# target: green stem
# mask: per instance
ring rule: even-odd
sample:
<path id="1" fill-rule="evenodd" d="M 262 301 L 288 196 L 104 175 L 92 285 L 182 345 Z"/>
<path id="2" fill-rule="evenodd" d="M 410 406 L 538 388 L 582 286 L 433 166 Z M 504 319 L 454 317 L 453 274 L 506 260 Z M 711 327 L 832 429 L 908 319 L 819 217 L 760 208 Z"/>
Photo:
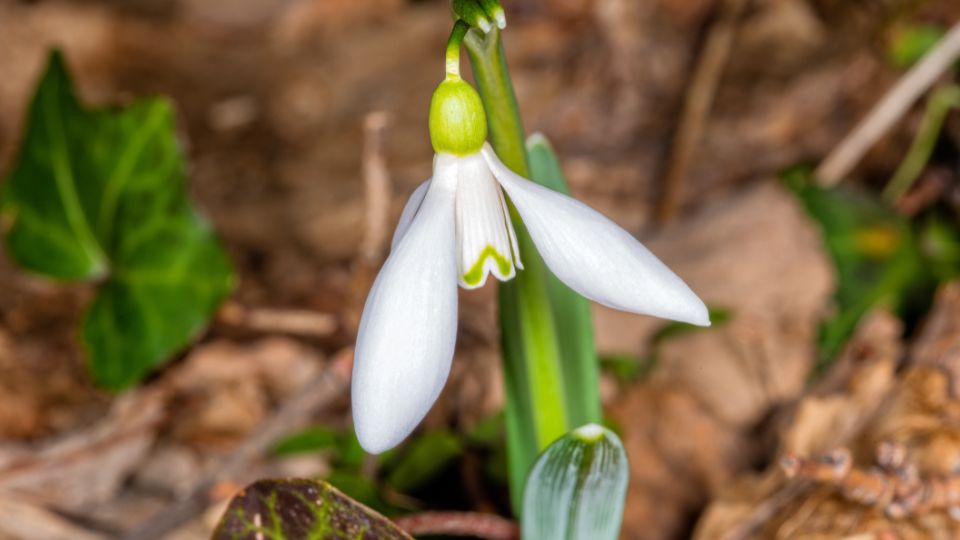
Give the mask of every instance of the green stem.
<path id="1" fill-rule="evenodd" d="M 446 75 L 447 79 L 460 79 L 460 48 L 465 35 L 469 29 L 469 25 L 461 20 L 457 20 L 451 32 L 447 45 L 445 55 Z"/>
<path id="2" fill-rule="evenodd" d="M 889 203 L 894 203 L 910 188 L 920 175 L 928 162 L 944 122 L 951 109 L 960 105 L 960 86 L 954 84 L 939 89 L 930 97 L 915 139 L 897 170 L 883 192 L 883 196 Z"/>
<path id="3" fill-rule="evenodd" d="M 496 28 L 485 35 L 475 29 L 468 32 L 465 41 L 479 92 L 486 108 L 491 143 L 501 161 L 519 175 L 529 178 L 529 168 L 525 147 L 525 136 L 499 32 Z"/>
<path id="4" fill-rule="evenodd" d="M 511 472 L 511 493 L 515 509 L 519 508 L 522 498 L 523 481 L 537 454 L 569 429 L 567 418 L 561 358 L 550 302 L 547 270 L 522 222 L 511 203 L 510 212 L 517 236 L 519 250 L 524 269 L 515 279 L 500 285 L 501 328 L 503 345 L 503 356 L 507 393 L 508 464 Z M 491 143 L 499 158 L 516 173 L 529 178 L 529 171 L 523 129 L 498 30 L 494 29 L 485 35 L 471 29 L 465 40 L 479 92 L 485 106 Z"/>

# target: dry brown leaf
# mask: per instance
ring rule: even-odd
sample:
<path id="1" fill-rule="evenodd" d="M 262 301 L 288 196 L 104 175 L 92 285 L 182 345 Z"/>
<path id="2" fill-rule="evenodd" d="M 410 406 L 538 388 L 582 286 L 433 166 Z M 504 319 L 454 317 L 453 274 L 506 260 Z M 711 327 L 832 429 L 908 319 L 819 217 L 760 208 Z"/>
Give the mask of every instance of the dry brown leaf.
<path id="1" fill-rule="evenodd" d="M 898 375 L 894 371 L 901 358 L 898 322 L 878 312 L 867 318 L 823 382 L 798 404 L 780 441 L 779 452 L 796 452 L 793 463 L 807 464 L 798 469 L 787 460 L 788 469 L 804 479 L 787 482 L 775 465 L 760 477 L 744 477 L 711 504 L 697 526 L 696 540 L 733 540 L 779 538 L 836 538 L 846 536 L 913 539 L 946 539 L 960 536 L 960 523 L 951 517 L 950 501 L 960 499 L 960 444 L 960 402 L 951 392 L 950 375 L 958 357 L 948 354 L 960 341 L 955 325 L 958 297 L 955 283 L 942 289 L 925 328 L 908 354 L 906 371 Z M 848 468 L 830 473 L 834 457 L 847 452 Z M 826 451 L 841 447 L 840 453 Z"/>
<path id="2" fill-rule="evenodd" d="M 945 370 L 950 375 L 952 392 L 955 397 L 960 396 L 960 281 L 945 285 L 938 293 L 934 310 L 928 315 L 922 331 L 912 347 L 910 359 L 913 364 L 934 366 Z"/>
<path id="3" fill-rule="evenodd" d="M 900 355 L 899 339 L 902 328 L 899 321 L 886 312 L 873 312 L 861 324 L 837 367 L 839 371 L 847 371 L 846 363 L 853 363 L 853 372 L 840 392 L 823 395 L 809 395 L 799 402 L 788 429 L 782 434 L 778 454 L 793 453 L 803 456 L 817 456 L 849 441 L 861 432 L 882 405 L 896 379 L 895 371 Z"/>
<path id="4" fill-rule="evenodd" d="M 7 540 L 106 540 L 106 536 L 88 531 L 72 523 L 60 516 L 43 508 L 19 501 L 0 498 L 0 539 Z"/>
<path id="5" fill-rule="evenodd" d="M 263 419 L 273 403 L 280 402 L 306 381 L 315 378 L 322 367 L 316 352 L 290 338 L 274 337 L 247 344 L 218 341 L 199 347 L 172 373 L 167 382 L 170 388 L 174 405 L 171 414 L 171 431 L 174 438 L 195 445 L 219 448 L 231 446 L 256 428 Z"/>
<path id="6" fill-rule="evenodd" d="M 832 272 L 821 246 L 818 233 L 792 197 L 772 181 L 716 203 L 689 222 L 667 230 L 649 241 L 647 245 L 686 281 L 709 304 L 730 310 L 733 320 L 722 326 L 666 342 L 661 351 L 661 369 L 655 376 L 659 382 L 684 384 L 724 422 L 745 428 L 758 421 L 773 405 L 792 399 L 801 393 L 813 356 L 817 322 L 832 290 Z M 598 347 L 601 352 L 626 352 L 644 356 L 643 346 L 664 322 L 599 308 L 595 309 Z"/>
<path id="7" fill-rule="evenodd" d="M 708 497 L 730 483 L 736 473 L 748 467 L 761 445 L 752 432 L 773 407 L 800 396 L 811 364 L 817 320 L 830 292 L 831 274 L 816 232 L 794 200 L 776 184 L 768 183 L 712 205 L 690 222 L 665 231 L 648 242 L 652 250 L 679 273 L 707 303 L 727 308 L 733 316 L 729 323 L 667 340 L 660 349 L 660 362 L 649 384 L 635 385 L 613 409 L 612 417 L 620 423 L 627 452 L 631 457 L 631 479 L 624 529 L 625 538 L 673 538 L 686 527 L 690 516 Z M 597 342 L 601 351 L 643 353 L 641 347 L 664 322 L 597 308 Z"/>
<path id="8" fill-rule="evenodd" d="M 0 495 L 21 500 L 27 500 L 69 511 L 82 512 L 96 504 L 110 501 L 132 470 L 139 465 L 153 441 L 165 411 L 164 394 L 154 389 L 141 389 L 121 396 L 116 400 L 107 416 L 88 429 L 67 435 L 61 439 L 33 446 L 10 444 L 0 446 Z"/>
<path id="9" fill-rule="evenodd" d="M 690 513 L 703 503 L 710 492 L 728 483 L 735 471 L 742 470 L 749 462 L 752 451 L 744 435 L 720 423 L 688 390 L 681 388 L 667 388 L 659 384 L 639 384 L 610 411 L 611 416 L 622 428 L 623 443 L 630 458 L 631 472 L 623 528 L 624 538 L 672 538 L 687 526 Z"/>

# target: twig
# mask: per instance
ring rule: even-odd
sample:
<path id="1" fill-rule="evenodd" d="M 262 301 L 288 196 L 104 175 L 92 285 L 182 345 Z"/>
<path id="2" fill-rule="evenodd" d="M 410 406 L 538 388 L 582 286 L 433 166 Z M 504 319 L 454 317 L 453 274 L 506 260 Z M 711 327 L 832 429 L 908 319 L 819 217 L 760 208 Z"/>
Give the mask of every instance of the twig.
<path id="1" fill-rule="evenodd" d="M 235 302 L 228 302 L 218 311 L 218 321 L 228 325 L 241 327 L 258 332 L 269 333 L 279 333 L 313 337 L 326 337 L 336 332 L 338 328 L 337 318 L 333 315 L 325 313 L 307 310 L 259 308 L 249 308 Z"/>
<path id="2" fill-rule="evenodd" d="M 661 223 L 669 221 L 676 215 L 686 176 L 714 101 L 720 80 L 728 62 L 740 16 L 746 4 L 746 0 L 725 0 L 718 19 L 711 25 L 693 74 L 690 86 L 685 98 L 683 109 L 671 150 L 663 183 L 663 192 L 657 212 L 658 219 Z"/>
<path id="3" fill-rule="evenodd" d="M 203 512 L 211 502 L 210 493 L 218 483 L 239 472 L 246 465 L 263 454 L 281 437 L 305 423 L 315 411 L 325 408 L 345 392 L 352 362 L 352 351 L 345 351 L 336 356 L 329 367 L 317 378 L 303 385 L 298 392 L 255 430 L 250 437 L 222 461 L 197 484 L 189 495 L 156 514 L 143 525 L 123 536 L 121 540 L 157 540 Z"/>
<path id="4" fill-rule="evenodd" d="M 389 240 L 389 224 L 391 193 L 390 179 L 383 154 L 384 134 L 389 122 L 388 114 L 380 110 L 366 115 L 364 122 L 363 179 L 365 188 L 366 230 L 360 248 L 359 256 L 364 261 L 378 263 Z"/>
<path id="5" fill-rule="evenodd" d="M 365 231 L 352 266 L 349 300 L 341 311 L 345 332 L 356 334 L 365 300 L 389 246 L 392 190 L 388 172 L 383 154 L 384 134 L 389 122 L 389 116 L 385 112 L 378 111 L 367 114 L 364 120 L 363 177 L 365 192 Z"/>
<path id="6" fill-rule="evenodd" d="M 783 485 L 750 512 L 749 516 L 721 536 L 721 540 L 741 540 L 751 537 L 757 529 L 811 487 L 814 483 L 809 480 L 801 479 Z"/>
<path id="7" fill-rule="evenodd" d="M 21 500 L 16 500 L 0 498 L 0 513 L 4 516 L 0 526 L 0 538 L 36 538 L 82 540 L 106 540 L 109 535 L 86 529 L 75 522 L 62 516 L 39 505 L 33 505 Z"/>
<path id="8" fill-rule="evenodd" d="M 519 528 L 515 522 L 497 515 L 471 512 L 425 512 L 417 514 L 408 515 L 395 519 L 395 523 L 401 528 L 412 535 L 441 535 L 466 536 L 489 540 L 519 540 L 520 536 Z"/>
<path id="9" fill-rule="evenodd" d="M 928 90 L 954 63 L 960 56 L 960 22 L 958 22 L 924 58 L 905 74 L 898 82 L 821 164 L 814 173 L 821 186 L 833 186 L 847 175 L 869 149 L 903 116 L 922 94 Z"/>

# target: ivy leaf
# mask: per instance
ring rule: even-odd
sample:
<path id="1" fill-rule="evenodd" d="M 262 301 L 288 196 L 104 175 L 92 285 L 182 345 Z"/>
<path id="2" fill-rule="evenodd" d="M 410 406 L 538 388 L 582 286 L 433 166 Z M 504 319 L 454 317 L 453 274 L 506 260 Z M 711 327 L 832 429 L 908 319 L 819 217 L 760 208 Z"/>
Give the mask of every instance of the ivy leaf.
<path id="1" fill-rule="evenodd" d="M 365 540 L 413 540 L 409 536 L 385 517 L 351 499 L 325 482 L 293 479 L 280 480 L 261 480 L 246 488 L 232 500 L 213 535 L 213 540 L 342 540 L 346 539 Z"/>
<path id="2" fill-rule="evenodd" d="M 185 190 L 185 163 L 176 136 L 174 115 L 170 103 L 162 99 L 141 100 L 121 109 L 88 109 L 78 101 L 62 56 L 55 51 L 32 100 L 24 143 L 3 191 L 3 208 L 11 220 L 5 243 L 11 257 L 24 268 L 59 280 L 96 282 L 99 288 L 82 324 L 82 334 L 95 381 L 115 391 L 130 386 L 197 336 L 233 285 L 233 272 L 225 253 L 210 229 L 190 203 Z"/>
<path id="3" fill-rule="evenodd" d="M 538 459 L 531 471 L 525 487 L 522 521 L 522 539 L 527 540 L 617 540 L 620 531 L 629 476 L 629 467 L 625 450 L 619 438 L 612 431 L 597 424 L 588 424 L 570 432 L 550 445 Z"/>

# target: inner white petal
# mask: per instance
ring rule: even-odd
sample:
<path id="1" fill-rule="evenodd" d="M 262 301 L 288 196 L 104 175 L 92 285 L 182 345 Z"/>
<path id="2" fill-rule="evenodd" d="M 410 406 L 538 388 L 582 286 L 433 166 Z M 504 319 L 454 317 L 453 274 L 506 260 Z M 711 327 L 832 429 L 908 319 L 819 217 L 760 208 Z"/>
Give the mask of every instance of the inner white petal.
<path id="1" fill-rule="evenodd" d="M 486 162 L 480 154 L 455 158 L 460 161 L 456 198 L 456 219 L 459 262 L 460 286 L 470 289 L 480 287 L 485 284 L 488 275 L 492 274 L 501 281 L 509 280 L 516 275 L 516 267 L 523 268 L 516 245 L 515 233 L 509 218 L 503 195 Z"/>

